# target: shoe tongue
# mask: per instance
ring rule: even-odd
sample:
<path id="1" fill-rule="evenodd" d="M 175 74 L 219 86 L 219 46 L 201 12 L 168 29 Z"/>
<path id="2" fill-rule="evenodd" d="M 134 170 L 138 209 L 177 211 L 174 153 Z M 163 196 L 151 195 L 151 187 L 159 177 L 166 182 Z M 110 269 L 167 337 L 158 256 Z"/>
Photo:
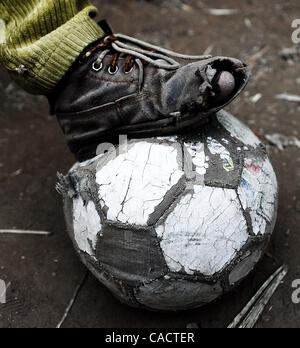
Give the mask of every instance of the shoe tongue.
<path id="1" fill-rule="evenodd" d="M 105 36 L 109 36 L 113 34 L 113 32 L 112 28 L 107 21 L 107 20 L 104 19 L 99 22 L 98 23 L 98 24 L 100 27 L 104 32 Z"/>

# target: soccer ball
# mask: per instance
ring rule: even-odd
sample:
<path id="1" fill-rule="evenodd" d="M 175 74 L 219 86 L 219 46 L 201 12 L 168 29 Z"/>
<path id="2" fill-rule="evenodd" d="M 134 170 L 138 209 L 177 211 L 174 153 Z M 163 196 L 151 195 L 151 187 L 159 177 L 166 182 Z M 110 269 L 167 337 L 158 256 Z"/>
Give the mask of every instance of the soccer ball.
<path id="1" fill-rule="evenodd" d="M 263 144 L 247 127 L 231 115 L 223 111 L 210 118 L 208 123 L 187 134 L 171 137 L 131 140 L 89 161 L 76 164 L 65 177 L 60 177 L 59 189 L 64 195 L 64 207 L 69 233 L 82 260 L 88 268 L 118 299 L 132 306 L 153 310 L 172 311 L 192 309 L 210 303 L 239 284 L 250 272 L 263 254 L 273 231 L 276 218 L 278 193 L 277 180 Z"/>

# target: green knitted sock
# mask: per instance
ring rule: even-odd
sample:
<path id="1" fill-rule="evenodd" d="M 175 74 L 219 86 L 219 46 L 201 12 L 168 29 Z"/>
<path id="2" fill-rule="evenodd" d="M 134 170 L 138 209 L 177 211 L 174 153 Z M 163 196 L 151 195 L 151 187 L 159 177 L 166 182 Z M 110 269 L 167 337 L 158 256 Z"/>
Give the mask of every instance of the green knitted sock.
<path id="1" fill-rule="evenodd" d="M 0 0 L 0 61 L 9 71 L 14 79 L 25 89 L 34 94 L 48 94 L 52 91 L 84 49 L 88 45 L 102 37 L 104 33 L 93 19 L 97 13 L 97 9 L 86 0 Z"/>

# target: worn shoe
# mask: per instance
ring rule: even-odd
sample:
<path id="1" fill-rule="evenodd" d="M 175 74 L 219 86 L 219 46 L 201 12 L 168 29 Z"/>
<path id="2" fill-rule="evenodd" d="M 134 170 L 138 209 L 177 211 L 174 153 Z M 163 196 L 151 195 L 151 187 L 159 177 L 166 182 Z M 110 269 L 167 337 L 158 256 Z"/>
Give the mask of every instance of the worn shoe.
<path id="1" fill-rule="evenodd" d="M 51 99 L 52 111 L 56 114 L 71 150 L 80 161 L 96 156 L 96 147 L 103 142 L 113 142 L 118 140 L 118 136 L 126 134 L 130 137 L 143 137 L 167 135 L 174 134 L 205 119 L 211 114 L 217 112 L 234 99 L 245 87 L 249 78 L 245 64 L 236 59 L 222 57 L 200 56 L 187 56 L 175 53 L 130 37 L 119 34 L 114 35 L 106 22 L 102 21 L 100 25 L 106 32 L 106 36 L 84 52 L 66 76 Z M 183 66 L 173 58 L 195 60 L 196 62 Z"/>

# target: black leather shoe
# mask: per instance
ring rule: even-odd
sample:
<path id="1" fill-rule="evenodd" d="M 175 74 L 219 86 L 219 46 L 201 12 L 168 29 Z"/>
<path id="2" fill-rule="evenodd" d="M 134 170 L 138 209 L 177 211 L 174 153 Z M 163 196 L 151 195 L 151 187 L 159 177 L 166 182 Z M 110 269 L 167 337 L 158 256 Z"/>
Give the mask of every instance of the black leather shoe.
<path id="1" fill-rule="evenodd" d="M 232 101 L 245 87 L 249 78 L 245 64 L 238 60 L 232 58 L 203 56 L 184 56 L 120 34 L 113 35 L 106 22 L 102 22 L 100 26 L 106 30 L 106 37 L 87 49 L 81 56 L 61 83 L 51 100 L 52 110 L 56 115 L 66 137 L 70 148 L 78 160 L 82 161 L 95 156 L 97 146 L 104 142 L 114 142 L 118 140 L 118 136 L 126 134 L 130 137 L 144 137 L 174 134 L 207 119 L 208 115 L 217 112 Z M 196 62 L 183 66 L 178 63 L 174 58 L 196 60 Z"/>

